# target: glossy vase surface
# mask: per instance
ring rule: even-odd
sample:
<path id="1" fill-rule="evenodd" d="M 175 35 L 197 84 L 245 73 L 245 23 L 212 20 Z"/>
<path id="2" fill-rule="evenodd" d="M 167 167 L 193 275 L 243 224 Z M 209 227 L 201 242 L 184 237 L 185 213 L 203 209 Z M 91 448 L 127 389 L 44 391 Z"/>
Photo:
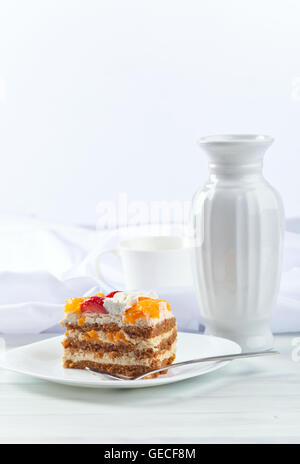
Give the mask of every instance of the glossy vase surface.
<path id="1" fill-rule="evenodd" d="M 239 343 L 244 350 L 269 349 L 273 344 L 273 338 L 270 328 L 270 321 L 278 290 L 281 270 L 284 222 L 283 208 L 279 195 L 264 178 L 262 172 L 263 159 L 265 152 L 273 141 L 272 137 L 253 135 L 227 135 L 201 138 L 199 142 L 209 159 L 209 178 L 205 186 L 195 194 L 192 205 L 192 221 L 194 234 L 193 263 L 194 282 L 202 316 L 206 326 L 206 333 L 229 338 Z"/>

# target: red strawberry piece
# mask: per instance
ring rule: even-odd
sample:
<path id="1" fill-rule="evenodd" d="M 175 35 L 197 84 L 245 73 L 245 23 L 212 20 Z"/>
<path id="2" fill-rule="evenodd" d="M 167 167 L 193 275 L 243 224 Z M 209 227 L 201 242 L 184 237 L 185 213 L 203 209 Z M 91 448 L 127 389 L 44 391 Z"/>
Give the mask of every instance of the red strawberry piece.
<path id="1" fill-rule="evenodd" d="M 105 297 L 93 296 L 87 299 L 82 303 L 81 308 L 81 312 L 84 313 L 94 313 L 107 314 L 107 312 L 103 305 Z"/>
<path id="2" fill-rule="evenodd" d="M 121 292 L 119 291 L 114 291 L 112 292 L 107 295 L 106 294 L 106 298 L 113 298 L 113 297 L 115 294 Z"/>

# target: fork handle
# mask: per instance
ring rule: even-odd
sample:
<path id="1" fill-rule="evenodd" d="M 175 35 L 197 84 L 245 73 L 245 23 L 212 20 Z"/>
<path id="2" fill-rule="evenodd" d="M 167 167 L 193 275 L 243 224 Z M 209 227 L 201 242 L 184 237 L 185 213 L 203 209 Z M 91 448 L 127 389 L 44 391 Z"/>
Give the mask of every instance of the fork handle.
<path id="1" fill-rule="evenodd" d="M 277 354 L 281 354 L 277 351 L 273 350 L 264 351 L 245 353 L 232 354 L 201 358 L 185 361 L 174 363 L 168 366 L 156 369 L 142 375 L 134 378 L 134 380 L 139 380 L 149 375 L 150 375 L 177 367 L 186 365 L 207 362 L 220 361 L 228 361 L 238 359 L 265 356 L 269 356 Z"/>

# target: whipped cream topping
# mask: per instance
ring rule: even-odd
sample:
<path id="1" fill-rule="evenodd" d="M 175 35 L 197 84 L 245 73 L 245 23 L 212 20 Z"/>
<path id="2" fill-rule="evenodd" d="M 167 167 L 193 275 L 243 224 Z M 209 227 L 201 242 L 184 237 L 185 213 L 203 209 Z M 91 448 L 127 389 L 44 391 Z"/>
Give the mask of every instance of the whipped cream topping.
<path id="1" fill-rule="evenodd" d="M 103 304 L 104 307 L 109 314 L 114 315 L 123 315 L 124 312 L 138 302 L 138 297 L 146 297 L 154 299 L 158 299 L 158 295 L 152 291 L 140 292 L 119 292 L 115 294 L 112 298 L 105 298 Z"/>

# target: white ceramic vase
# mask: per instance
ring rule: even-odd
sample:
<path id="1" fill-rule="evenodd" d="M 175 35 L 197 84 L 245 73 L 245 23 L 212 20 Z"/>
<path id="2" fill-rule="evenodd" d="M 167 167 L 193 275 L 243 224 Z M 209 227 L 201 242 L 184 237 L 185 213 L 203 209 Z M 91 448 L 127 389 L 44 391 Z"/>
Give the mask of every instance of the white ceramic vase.
<path id="1" fill-rule="evenodd" d="M 271 313 L 275 303 L 280 280 L 284 222 L 283 208 L 280 198 L 274 189 L 267 183 L 262 174 L 263 157 L 266 150 L 273 141 L 272 137 L 253 135 L 224 135 L 201 138 L 199 144 L 209 157 L 209 179 L 205 186 L 195 194 L 192 205 L 192 218 L 195 241 L 193 252 L 193 265 L 194 281 L 202 315 L 206 325 L 206 333 L 229 338 L 239 343 L 244 350 L 269 349 L 273 344 L 273 338 L 270 328 Z"/>

